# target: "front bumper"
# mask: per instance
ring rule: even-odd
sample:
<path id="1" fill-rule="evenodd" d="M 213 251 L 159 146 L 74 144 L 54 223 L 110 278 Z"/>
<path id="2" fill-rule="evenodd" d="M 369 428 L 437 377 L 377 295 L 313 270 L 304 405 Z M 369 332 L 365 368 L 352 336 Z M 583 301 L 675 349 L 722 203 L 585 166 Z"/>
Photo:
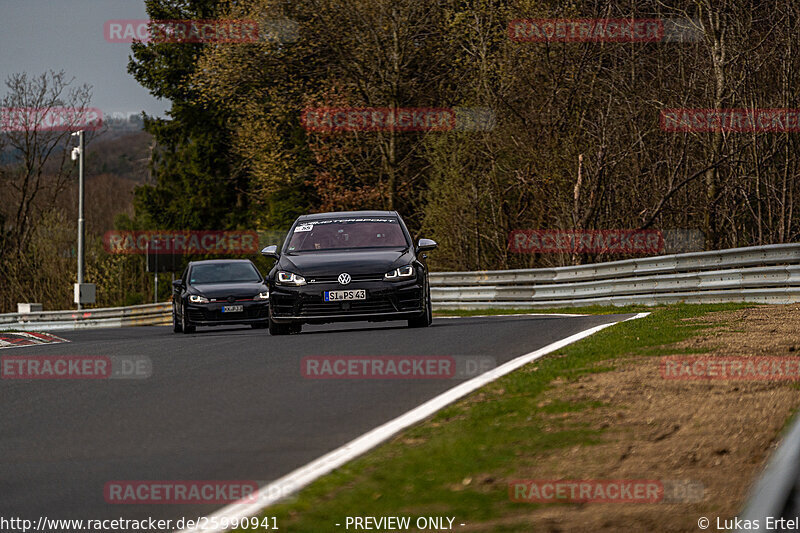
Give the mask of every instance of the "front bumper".
<path id="1" fill-rule="evenodd" d="M 293 322 L 316 323 L 351 321 L 378 321 L 410 319 L 418 316 L 425 311 L 425 300 L 422 280 L 414 279 L 406 281 L 393 282 L 379 281 L 355 281 L 345 287 L 335 283 L 316 283 L 298 287 L 270 286 L 270 295 L 271 317 L 274 322 L 281 323 Z M 323 291 L 365 289 L 367 300 L 360 300 L 336 302 L 324 302 Z"/>
<path id="2" fill-rule="evenodd" d="M 269 300 L 262 301 L 213 302 L 206 304 L 187 304 L 184 308 L 189 322 L 194 325 L 205 326 L 210 326 L 230 324 L 245 324 L 264 323 L 269 317 Z M 234 313 L 222 313 L 222 307 L 228 305 L 243 305 L 243 311 Z"/>

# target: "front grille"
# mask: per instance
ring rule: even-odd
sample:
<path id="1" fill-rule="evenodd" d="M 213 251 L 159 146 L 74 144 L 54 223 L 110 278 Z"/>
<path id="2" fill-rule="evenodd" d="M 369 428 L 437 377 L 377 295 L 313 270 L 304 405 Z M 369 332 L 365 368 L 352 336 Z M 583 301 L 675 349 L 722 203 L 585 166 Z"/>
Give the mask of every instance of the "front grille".
<path id="1" fill-rule="evenodd" d="M 299 293 L 295 295 L 289 295 L 272 292 L 270 303 L 273 317 L 316 317 L 382 314 L 404 312 L 419 312 L 422 308 L 423 290 L 419 287 L 410 286 L 399 290 L 383 289 L 377 291 L 367 290 L 367 299 L 343 301 L 325 302 L 322 297 L 322 291 L 310 293 Z"/>
<path id="2" fill-rule="evenodd" d="M 387 298 L 378 298 L 370 300 L 335 302 L 325 302 L 320 300 L 311 302 L 303 302 L 299 308 L 299 316 L 325 316 L 355 314 L 390 313 L 398 310 Z"/>
<path id="3" fill-rule="evenodd" d="M 383 274 L 365 274 L 361 275 L 351 275 L 351 282 L 362 282 L 383 281 Z M 309 284 L 332 283 L 338 283 L 338 274 L 332 276 L 328 275 L 324 276 L 309 276 L 308 282 Z"/>

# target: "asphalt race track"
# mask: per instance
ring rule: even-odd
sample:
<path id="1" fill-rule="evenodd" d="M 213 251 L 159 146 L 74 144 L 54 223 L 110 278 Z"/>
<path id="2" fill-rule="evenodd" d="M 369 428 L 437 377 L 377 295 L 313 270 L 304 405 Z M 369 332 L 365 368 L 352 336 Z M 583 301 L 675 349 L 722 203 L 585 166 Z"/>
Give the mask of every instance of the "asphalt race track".
<path id="1" fill-rule="evenodd" d="M 625 315 L 570 317 L 527 316 L 436 318 L 429 329 L 407 329 L 404 322 L 358 323 L 305 327 L 303 334 L 279 337 L 245 327 L 201 328 L 193 335 L 174 334 L 169 327 L 140 327 L 56 333 L 70 343 L 0 349 L 0 357 L 69 355 L 146 356 L 152 364 L 152 375 L 145 379 L 67 380 L 0 380 L 0 516 L 90 519 L 194 518 L 211 513 L 223 505 L 109 504 L 104 499 L 104 484 L 114 480 L 257 480 L 263 485 L 303 465 L 462 382 L 454 379 L 306 379 L 301 373 L 301 357 L 318 355 L 495 357 L 498 365 L 585 329 L 631 316 Z"/>

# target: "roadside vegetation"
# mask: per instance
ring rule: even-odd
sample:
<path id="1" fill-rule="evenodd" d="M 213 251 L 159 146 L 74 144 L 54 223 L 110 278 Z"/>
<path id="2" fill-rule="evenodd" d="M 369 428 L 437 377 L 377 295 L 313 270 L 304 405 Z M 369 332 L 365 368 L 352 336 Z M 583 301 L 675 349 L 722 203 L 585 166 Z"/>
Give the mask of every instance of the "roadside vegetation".
<path id="1" fill-rule="evenodd" d="M 610 406 L 625 412 L 631 405 L 613 405 L 613 395 L 631 384 L 624 385 L 627 365 L 633 359 L 651 367 L 663 355 L 708 353 L 712 348 L 682 346 L 691 339 L 730 326 L 728 314 L 753 308 L 745 305 L 721 304 L 713 305 L 680 305 L 651 308 L 652 313 L 645 318 L 619 323 L 542 358 L 486 386 L 343 467 L 309 485 L 298 494 L 265 510 L 262 516 L 275 516 L 280 528 L 305 532 L 331 530 L 347 516 L 457 516 L 456 521 L 468 523 L 464 531 L 531 531 L 532 523 L 530 513 L 553 505 L 510 502 L 507 490 L 510 479 L 545 477 L 569 478 L 570 462 L 576 450 L 584 450 L 590 465 L 578 464 L 583 470 L 570 478 L 586 476 L 589 471 L 614 466 L 599 454 L 592 465 L 592 449 L 619 442 L 619 446 L 636 442 L 632 436 L 600 417 L 589 423 L 580 420 L 579 413 L 599 413 Z M 604 401 L 582 398 L 579 390 L 584 379 L 597 375 L 617 384 L 606 387 L 612 399 Z M 647 512 L 655 516 L 691 516 L 693 507 L 652 504 Z M 643 457 L 639 478 L 656 477 L 660 457 Z M 703 505 L 712 509 L 719 505 L 736 506 L 741 501 L 725 502 L 722 496 L 712 492 Z M 584 506 L 574 504 L 562 509 L 566 515 Z M 776 436 L 779 425 L 765 437 L 769 443 Z M 601 516 L 608 517 L 614 512 L 605 508 Z M 641 530 L 641 523 L 632 523 L 633 530 Z M 667 419 L 680 413 L 661 413 Z M 666 396 L 674 393 L 660 387 Z"/>
<path id="2" fill-rule="evenodd" d="M 265 38 L 249 43 L 133 43 L 127 71 L 154 96 L 171 101 L 169 116 L 144 119 L 145 134 L 116 165 L 126 182 L 113 182 L 113 190 L 100 189 L 103 151 L 90 144 L 87 193 L 115 199 L 88 207 L 87 281 L 98 284 L 98 304 L 110 305 L 152 300 L 152 288 L 141 257 L 109 258 L 95 244 L 106 229 L 282 231 L 300 213 L 331 210 L 397 209 L 416 235 L 436 239 L 441 247 L 429 256 L 432 270 L 505 269 L 599 262 L 627 257 L 612 253 L 513 253 L 508 245 L 511 231 L 524 229 L 605 230 L 641 229 L 695 231 L 702 249 L 793 242 L 799 232 L 798 135 L 786 133 L 671 132 L 659 126 L 662 109 L 794 108 L 800 97 L 800 55 L 795 53 L 800 3 L 688 0 L 667 5 L 655 0 L 622 4 L 616 1 L 446 0 L 298 0 L 145 0 L 148 18 L 156 20 L 250 19 L 264 23 Z M 50 309 L 70 306 L 75 167 L 69 159 L 68 136 L 0 134 L 0 188 L 8 194 L 0 206 L 0 275 L 9 281 L 0 298 L 0 311 L 8 311 L 16 301 L 42 301 Z M 305 109 L 329 107 L 442 108 L 492 119 L 454 131 L 404 132 L 392 131 L 327 133 L 307 130 L 300 119 Z M 635 18 L 682 22 L 668 40 L 656 42 L 519 42 L 508 37 L 510 20 L 558 18 Z M 64 73 L 9 77 L 3 107 L 91 105 L 90 90 Z"/>

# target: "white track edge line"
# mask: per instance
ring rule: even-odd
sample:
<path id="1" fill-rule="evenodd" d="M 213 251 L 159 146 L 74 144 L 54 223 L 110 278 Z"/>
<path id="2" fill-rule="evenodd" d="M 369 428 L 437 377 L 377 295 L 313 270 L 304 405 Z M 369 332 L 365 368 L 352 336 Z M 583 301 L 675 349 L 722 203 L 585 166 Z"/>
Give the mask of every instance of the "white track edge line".
<path id="1" fill-rule="evenodd" d="M 312 482 L 382 443 L 400 431 L 423 420 L 447 405 L 467 395 L 477 389 L 543 356 L 618 323 L 646 317 L 651 313 L 645 312 L 626 319 L 592 327 L 550 344 L 544 347 L 511 360 L 498 367 L 446 391 L 392 420 L 376 428 L 261 488 L 248 498 L 235 502 L 204 518 L 205 527 L 197 527 L 180 531 L 180 533 L 209 532 L 224 532 L 231 527 L 220 527 L 223 521 L 231 522 L 252 516 L 269 506 L 303 488 Z"/>
<path id="2" fill-rule="evenodd" d="M 510 313 L 508 314 L 484 315 L 453 315 L 437 316 L 434 318 L 441 319 L 470 318 L 491 318 L 514 317 L 524 316 L 557 317 L 575 317 L 594 316 L 587 314 L 550 313 Z"/>

